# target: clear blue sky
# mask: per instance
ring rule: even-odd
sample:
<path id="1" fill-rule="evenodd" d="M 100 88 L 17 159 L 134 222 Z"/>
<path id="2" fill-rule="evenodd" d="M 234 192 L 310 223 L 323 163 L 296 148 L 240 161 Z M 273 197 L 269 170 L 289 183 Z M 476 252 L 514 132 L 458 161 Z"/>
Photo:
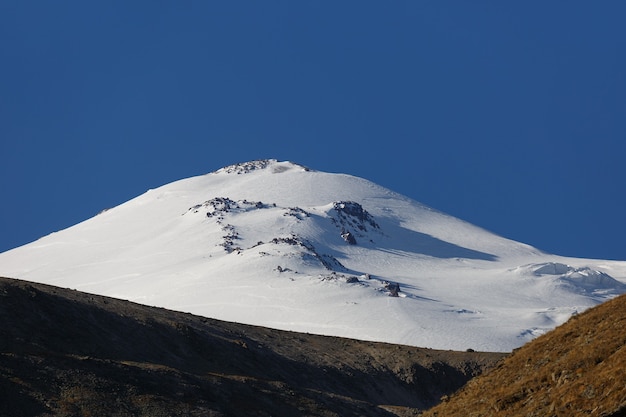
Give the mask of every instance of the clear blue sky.
<path id="1" fill-rule="evenodd" d="M 153 188 L 175 180 L 212 171 L 230 163 L 262 158 L 290 160 L 318 170 L 358 175 L 499 234 L 562 255 L 626 260 L 626 23 L 626 1 L 511 2 L 487 1 L 42 1 L 5 0 L 0 3 L 0 252 L 79 222 Z"/>

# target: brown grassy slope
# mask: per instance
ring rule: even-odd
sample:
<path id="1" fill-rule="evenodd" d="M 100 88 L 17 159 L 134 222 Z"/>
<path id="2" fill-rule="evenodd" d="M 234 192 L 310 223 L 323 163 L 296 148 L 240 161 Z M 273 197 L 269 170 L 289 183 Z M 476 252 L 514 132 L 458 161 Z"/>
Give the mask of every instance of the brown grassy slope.
<path id="1" fill-rule="evenodd" d="M 304 334 L 224 322 L 45 285 L 0 278 L 0 416 L 299 416 L 375 416 L 412 415 L 435 404 L 441 396 L 457 390 L 471 378 L 502 358 L 502 354 L 451 352 Z"/>
<path id="2" fill-rule="evenodd" d="M 447 401 L 428 411 L 425 416 L 455 417 L 490 416 L 569 416 L 626 416 L 626 296 L 621 296 L 571 318 L 568 322 L 517 350 L 495 369 L 469 382 L 462 390 Z"/>

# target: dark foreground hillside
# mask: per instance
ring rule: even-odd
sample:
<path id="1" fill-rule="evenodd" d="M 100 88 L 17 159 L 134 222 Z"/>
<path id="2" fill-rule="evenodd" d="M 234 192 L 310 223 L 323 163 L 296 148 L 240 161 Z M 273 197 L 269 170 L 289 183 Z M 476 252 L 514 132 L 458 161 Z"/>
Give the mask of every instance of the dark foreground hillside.
<path id="1" fill-rule="evenodd" d="M 543 416 L 566 417 L 600 416 L 605 417 L 626 417 L 626 296 L 621 296 L 571 318 L 568 322 L 517 350 L 493 370 L 471 381 L 458 393 L 425 414 L 430 417 L 485 417 L 489 416 L 524 417 Z"/>
<path id="2" fill-rule="evenodd" d="M 55 287 L 4 278 L 0 278 L 0 416 L 238 416 L 410 416 L 436 404 L 442 395 L 450 394 L 476 375 L 493 365 L 505 355 L 494 353 L 452 352 L 295 333 L 219 321 Z"/>

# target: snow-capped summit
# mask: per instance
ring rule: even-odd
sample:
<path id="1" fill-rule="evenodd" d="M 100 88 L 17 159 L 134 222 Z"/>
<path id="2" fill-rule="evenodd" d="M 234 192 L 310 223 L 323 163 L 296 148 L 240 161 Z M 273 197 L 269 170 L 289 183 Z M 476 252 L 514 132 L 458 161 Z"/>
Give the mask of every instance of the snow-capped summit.
<path id="1" fill-rule="evenodd" d="M 181 180 L 157 188 L 81 223 L 0 255 L 0 275 L 51 284 L 226 320 L 290 330 L 447 349 L 510 350 L 565 321 L 569 316 L 626 290 L 626 262 L 573 259 L 546 254 L 530 246 L 506 239 L 430 208 L 369 181 L 349 175 L 320 172 L 291 162 L 260 160 L 228 166 L 206 175 Z"/>

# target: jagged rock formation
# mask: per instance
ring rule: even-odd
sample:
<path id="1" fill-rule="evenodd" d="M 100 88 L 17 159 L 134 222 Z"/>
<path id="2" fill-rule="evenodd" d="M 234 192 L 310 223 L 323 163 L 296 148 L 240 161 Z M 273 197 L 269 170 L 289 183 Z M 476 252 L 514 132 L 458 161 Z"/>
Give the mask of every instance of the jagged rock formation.
<path id="1" fill-rule="evenodd" d="M 353 201 L 340 201 L 332 203 L 332 211 L 330 212 L 331 220 L 337 227 L 341 229 L 340 235 L 348 244 L 357 245 L 357 240 L 355 236 L 361 237 L 365 237 L 368 231 L 376 231 L 380 232 L 380 227 L 375 221 L 373 216 L 358 203 Z M 374 242 L 370 237 L 370 242 Z"/>

